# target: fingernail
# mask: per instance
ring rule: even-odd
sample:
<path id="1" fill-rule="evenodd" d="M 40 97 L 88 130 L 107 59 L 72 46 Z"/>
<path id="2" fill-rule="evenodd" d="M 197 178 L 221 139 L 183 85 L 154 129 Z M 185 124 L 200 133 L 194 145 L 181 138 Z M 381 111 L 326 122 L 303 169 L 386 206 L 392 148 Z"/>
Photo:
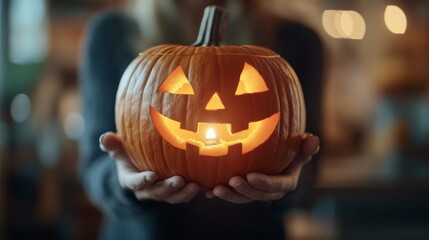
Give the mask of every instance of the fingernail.
<path id="1" fill-rule="evenodd" d="M 233 180 L 229 182 L 229 185 L 234 188 L 240 186 L 241 185 L 241 181 L 237 180 Z"/>
<path id="2" fill-rule="evenodd" d="M 105 134 L 101 134 L 103 135 L 100 135 L 99 140 L 100 144 L 102 142 L 105 136 Z"/>
<path id="3" fill-rule="evenodd" d="M 100 134 L 99 141 L 99 146 L 102 151 L 106 151 L 106 150 L 103 143 L 102 144 L 103 137 L 104 139 L 104 134 L 102 134 L 101 136 Z"/>
<path id="4" fill-rule="evenodd" d="M 215 197 L 215 195 L 211 193 L 212 194 L 205 194 L 205 197 L 209 199 L 211 199 Z"/>
<path id="5" fill-rule="evenodd" d="M 317 136 L 317 146 L 318 146 L 315 152 L 313 153 L 316 154 L 319 152 L 320 148 L 320 140 Z"/>
<path id="6" fill-rule="evenodd" d="M 320 150 L 320 144 L 316 150 L 313 155 L 317 154 Z"/>
<path id="7" fill-rule="evenodd" d="M 173 182 L 169 185 L 173 188 L 175 188 L 179 187 L 180 183 L 179 185 L 179 182 L 175 181 Z"/>
<path id="8" fill-rule="evenodd" d="M 188 186 L 189 191 L 194 192 L 195 192 L 199 190 L 198 186 L 197 186 L 193 184 L 192 184 Z"/>

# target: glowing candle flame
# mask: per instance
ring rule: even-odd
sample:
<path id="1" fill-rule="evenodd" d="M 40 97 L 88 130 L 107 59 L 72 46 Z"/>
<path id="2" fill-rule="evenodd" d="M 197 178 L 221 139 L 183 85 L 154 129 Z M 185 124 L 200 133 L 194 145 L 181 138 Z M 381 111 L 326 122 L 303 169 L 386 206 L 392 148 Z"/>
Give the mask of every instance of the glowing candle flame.
<path id="1" fill-rule="evenodd" d="M 219 141 L 215 132 L 214 129 L 210 129 L 212 128 L 208 129 L 205 137 L 206 139 L 206 145 L 214 145 L 219 144 Z"/>
<path id="2" fill-rule="evenodd" d="M 215 139 L 217 137 L 215 131 L 212 129 L 208 129 L 207 133 L 206 134 L 206 138 L 209 139 Z"/>

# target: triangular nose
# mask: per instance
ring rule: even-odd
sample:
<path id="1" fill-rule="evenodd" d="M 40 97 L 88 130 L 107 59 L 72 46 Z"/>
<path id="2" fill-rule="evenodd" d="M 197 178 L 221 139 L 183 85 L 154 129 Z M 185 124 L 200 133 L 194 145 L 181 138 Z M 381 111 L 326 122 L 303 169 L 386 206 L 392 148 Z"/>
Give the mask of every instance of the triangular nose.
<path id="1" fill-rule="evenodd" d="M 216 91 L 213 96 L 210 99 L 208 103 L 205 108 L 205 110 L 216 110 L 225 109 L 225 107 Z"/>

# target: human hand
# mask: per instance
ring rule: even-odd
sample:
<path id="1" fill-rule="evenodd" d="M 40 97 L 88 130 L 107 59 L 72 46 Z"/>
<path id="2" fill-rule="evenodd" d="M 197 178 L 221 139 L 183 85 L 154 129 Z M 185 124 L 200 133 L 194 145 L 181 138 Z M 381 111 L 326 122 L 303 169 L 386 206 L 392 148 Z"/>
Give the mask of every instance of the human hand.
<path id="1" fill-rule="evenodd" d="M 297 156 L 287 168 L 284 172 L 279 175 L 267 175 L 259 173 L 248 173 L 245 178 L 238 176 L 232 177 L 229 181 L 229 186 L 221 185 L 216 186 L 212 191 L 206 191 L 206 197 L 211 198 L 216 196 L 226 201 L 238 204 L 251 202 L 257 200 L 264 201 L 279 200 L 287 193 L 295 190 L 297 186 L 302 167 L 307 163 L 311 161 L 312 157 L 319 151 L 319 138 L 311 134 L 304 134 L 300 151 Z"/>
<path id="2" fill-rule="evenodd" d="M 193 199 L 197 194 L 200 189 L 199 185 L 192 182 L 186 183 L 184 179 L 179 176 L 175 176 L 162 180 L 158 181 L 158 177 L 156 173 L 149 171 L 140 172 L 133 164 L 125 151 L 121 142 L 117 135 L 112 132 L 108 132 L 101 135 L 99 140 L 101 149 L 109 154 L 115 161 L 117 168 L 119 182 L 122 188 L 132 191 L 139 201 L 150 200 L 161 201 L 173 204 L 185 203 Z"/>

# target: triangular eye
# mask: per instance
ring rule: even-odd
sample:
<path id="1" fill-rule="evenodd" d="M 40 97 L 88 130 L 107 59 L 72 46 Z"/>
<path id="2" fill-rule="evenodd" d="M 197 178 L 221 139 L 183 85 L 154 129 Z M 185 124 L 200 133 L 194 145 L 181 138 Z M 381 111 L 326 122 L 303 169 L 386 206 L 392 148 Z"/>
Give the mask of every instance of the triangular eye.
<path id="1" fill-rule="evenodd" d="M 159 86 L 158 91 L 160 93 L 166 92 L 167 93 L 175 94 L 194 95 L 194 92 L 192 86 L 189 81 L 185 75 L 183 70 L 180 65 L 173 71 L 170 74 L 164 82 Z"/>
<path id="2" fill-rule="evenodd" d="M 264 80 L 257 70 L 251 65 L 246 62 L 245 63 L 242 72 L 241 71 L 239 82 L 236 90 L 235 95 L 252 94 L 252 93 L 265 92 L 269 90 Z"/>

